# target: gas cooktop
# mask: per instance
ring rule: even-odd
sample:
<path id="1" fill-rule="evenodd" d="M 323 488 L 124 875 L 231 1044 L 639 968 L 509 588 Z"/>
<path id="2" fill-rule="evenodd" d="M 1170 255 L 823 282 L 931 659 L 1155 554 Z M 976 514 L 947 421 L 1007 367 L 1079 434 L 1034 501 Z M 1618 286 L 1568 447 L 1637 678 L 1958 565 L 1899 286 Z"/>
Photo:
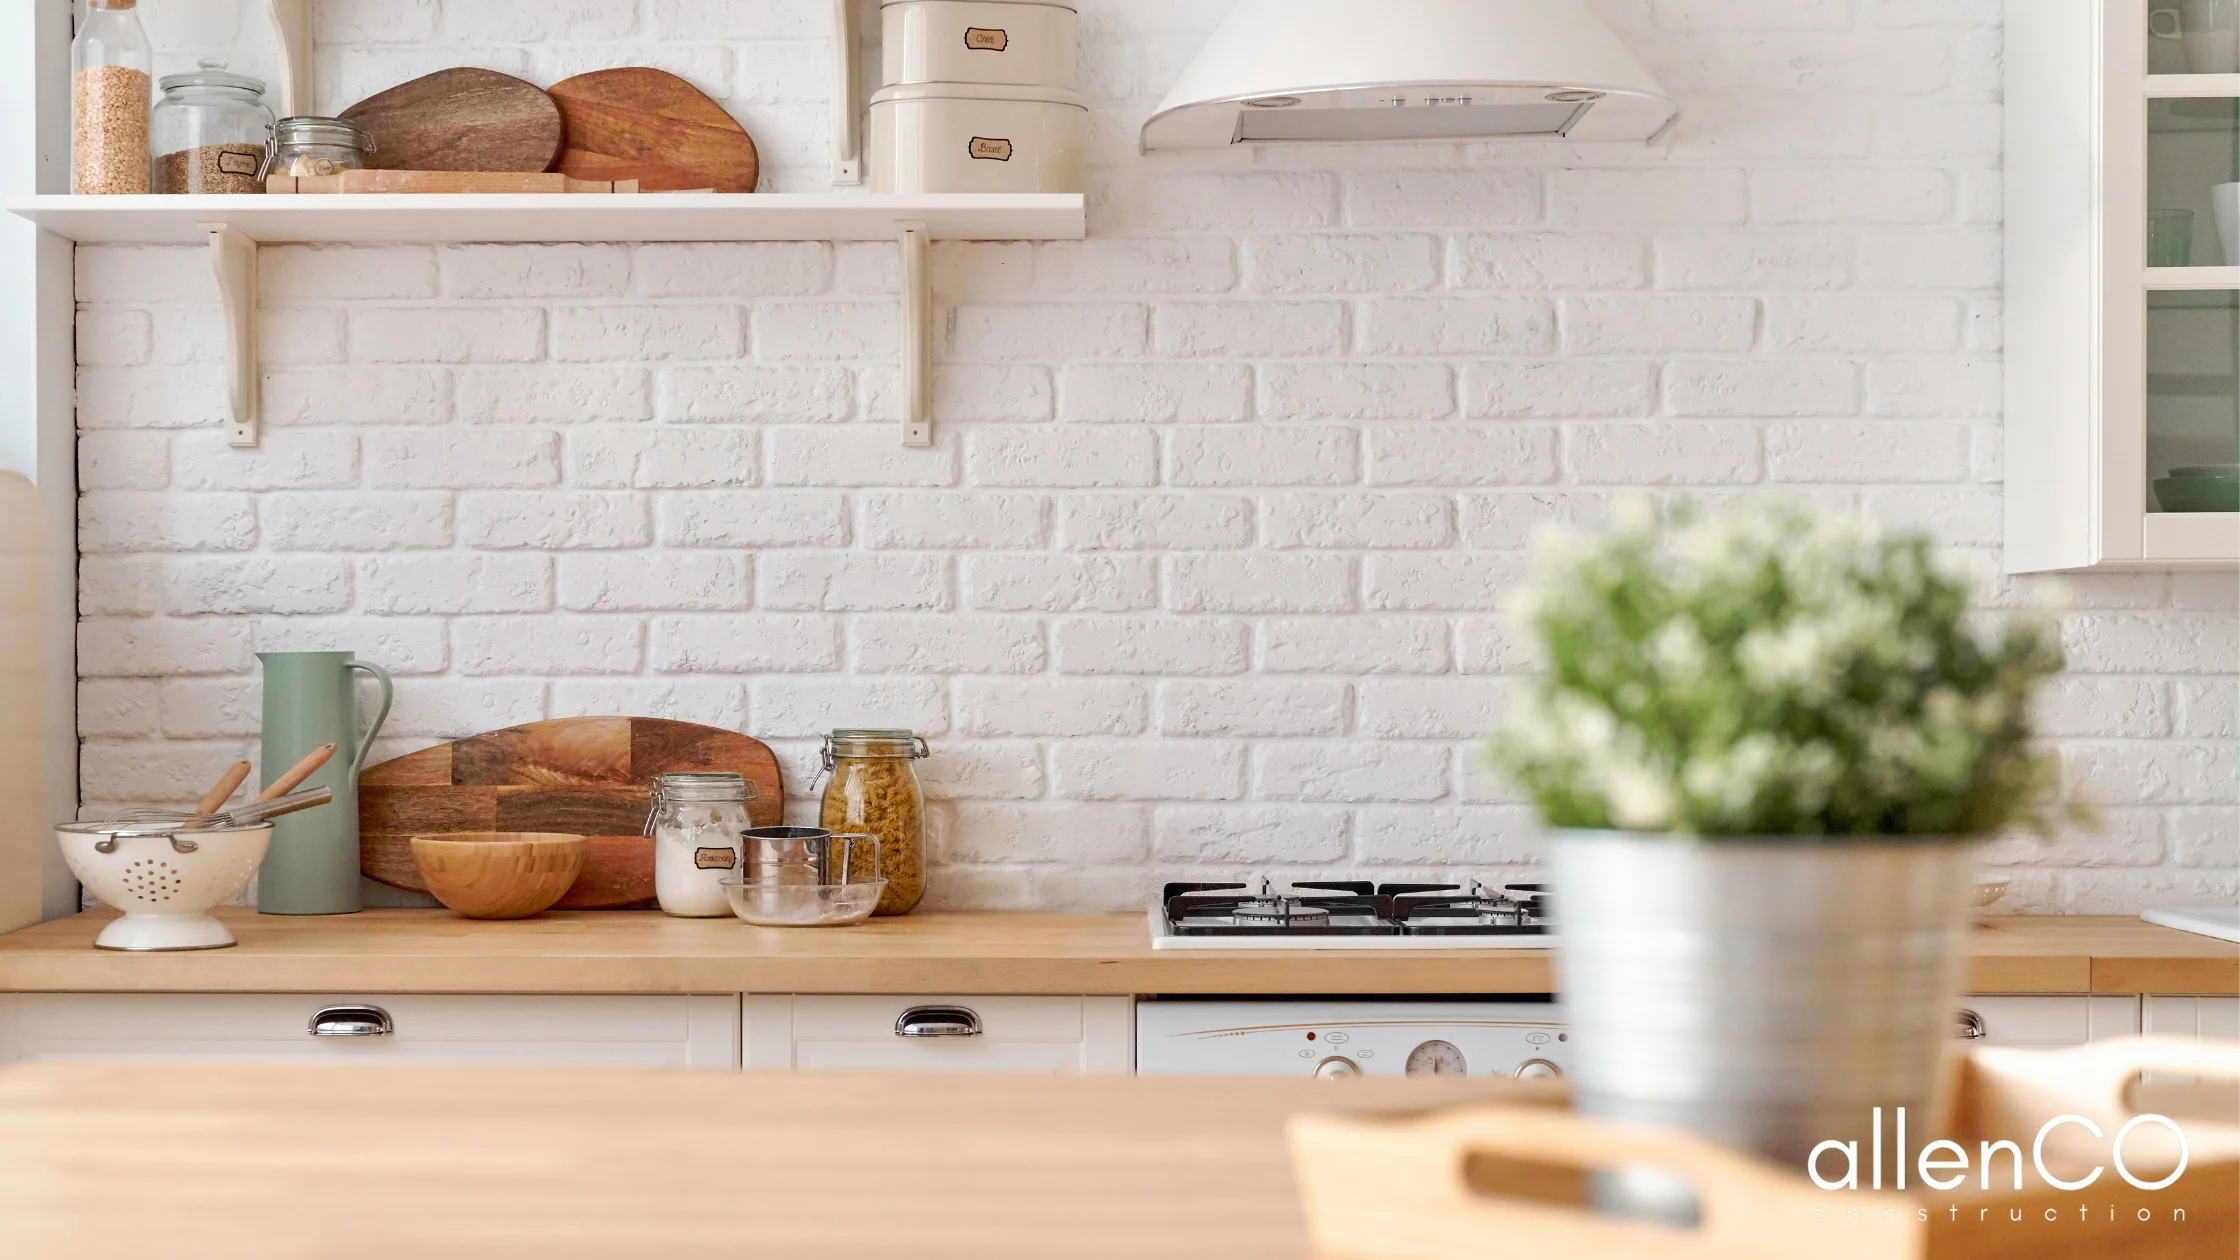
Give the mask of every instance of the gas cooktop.
<path id="1" fill-rule="evenodd" d="M 1154 949 L 1230 948 L 1415 949 L 1544 948 L 1552 944 L 1551 900 L 1543 884 L 1508 884 L 1496 890 L 1473 879 L 1466 884 L 1404 883 L 1376 884 L 1365 881 L 1310 881 L 1279 887 L 1263 877 L 1256 886 L 1243 883 L 1168 883 L 1149 916 Z"/>

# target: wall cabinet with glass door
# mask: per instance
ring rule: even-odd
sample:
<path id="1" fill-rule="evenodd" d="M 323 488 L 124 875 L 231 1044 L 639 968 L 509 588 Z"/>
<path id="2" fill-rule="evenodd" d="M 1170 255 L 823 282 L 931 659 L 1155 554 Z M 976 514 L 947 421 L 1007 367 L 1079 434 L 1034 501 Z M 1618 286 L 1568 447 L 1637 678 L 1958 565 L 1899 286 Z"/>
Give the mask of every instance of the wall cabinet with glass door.
<path id="1" fill-rule="evenodd" d="M 2008 571 L 2208 567 L 2240 564 L 2240 0 L 2008 0 L 2006 39 L 2006 558 Z"/>

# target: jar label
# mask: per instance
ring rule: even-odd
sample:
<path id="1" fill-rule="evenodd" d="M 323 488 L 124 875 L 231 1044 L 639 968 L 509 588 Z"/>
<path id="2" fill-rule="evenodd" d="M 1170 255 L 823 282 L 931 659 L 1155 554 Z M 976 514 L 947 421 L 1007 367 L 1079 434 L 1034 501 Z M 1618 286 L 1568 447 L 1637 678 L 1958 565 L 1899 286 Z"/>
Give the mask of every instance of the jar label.
<path id="1" fill-rule="evenodd" d="M 261 165 L 261 153 L 231 150 L 224 150 L 219 153 L 217 160 L 218 168 L 222 173 L 252 176 L 256 175 Z"/>
<path id="2" fill-rule="evenodd" d="M 696 868 L 706 870 L 730 870 L 737 864 L 737 851 L 727 847 L 703 847 L 695 849 L 694 858 Z"/>
<path id="3" fill-rule="evenodd" d="M 968 49 L 980 51 L 1006 51 L 1008 43 L 1007 33 L 1004 29 L 969 27 L 965 33 L 965 43 Z"/>
<path id="4" fill-rule="evenodd" d="M 997 139 L 974 137 L 969 141 L 969 154 L 973 159 L 986 160 L 1009 161 L 1013 155 L 1013 143 L 1007 139 Z"/>

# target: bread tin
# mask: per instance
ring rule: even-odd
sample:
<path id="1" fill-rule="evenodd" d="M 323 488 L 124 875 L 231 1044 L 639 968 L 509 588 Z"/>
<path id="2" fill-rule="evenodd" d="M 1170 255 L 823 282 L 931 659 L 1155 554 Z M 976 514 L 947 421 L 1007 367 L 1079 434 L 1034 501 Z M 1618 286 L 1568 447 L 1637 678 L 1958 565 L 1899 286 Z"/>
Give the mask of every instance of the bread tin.
<path id="1" fill-rule="evenodd" d="M 1075 89 L 1077 13 L 1070 5 L 1033 0 L 882 0 L 883 80 L 888 85 L 942 83 L 1002 84 Z"/>
<path id="2" fill-rule="evenodd" d="M 1083 192 L 1087 113 L 1079 94 L 1066 89 L 947 83 L 892 85 L 873 94 L 870 105 L 873 189 L 879 193 L 1078 193 Z"/>

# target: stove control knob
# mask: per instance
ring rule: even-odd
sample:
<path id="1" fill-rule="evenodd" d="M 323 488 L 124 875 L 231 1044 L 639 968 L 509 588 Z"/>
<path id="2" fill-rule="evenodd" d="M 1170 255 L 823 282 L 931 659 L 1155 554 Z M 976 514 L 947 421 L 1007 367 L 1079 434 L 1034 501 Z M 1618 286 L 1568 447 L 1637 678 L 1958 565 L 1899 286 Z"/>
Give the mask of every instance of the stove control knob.
<path id="1" fill-rule="evenodd" d="M 1331 1079 L 1357 1077 L 1363 1073 L 1355 1062 L 1343 1056 L 1333 1056 L 1323 1060 L 1317 1065 L 1314 1074 L 1317 1078 Z"/>
<path id="2" fill-rule="evenodd" d="M 1547 1060 L 1536 1058 L 1527 1061 L 1519 1067 L 1515 1075 L 1520 1079 L 1559 1077 L 1563 1075 L 1559 1067 Z"/>

